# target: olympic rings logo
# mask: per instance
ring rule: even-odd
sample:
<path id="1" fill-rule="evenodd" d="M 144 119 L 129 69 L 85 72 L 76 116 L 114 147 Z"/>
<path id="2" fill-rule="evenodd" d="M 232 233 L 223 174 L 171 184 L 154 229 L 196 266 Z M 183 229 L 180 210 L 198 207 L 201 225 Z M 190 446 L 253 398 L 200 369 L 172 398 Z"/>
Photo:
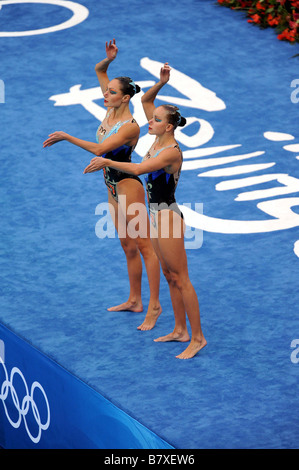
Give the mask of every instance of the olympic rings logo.
<path id="1" fill-rule="evenodd" d="M 19 428 L 23 419 L 27 433 L 32 442 L 37 443 L 40 441 L 42 431 L 47 430 L 50 424 L 50 409 L 48 400 L 45 391 L 38 381 L 34 381 L 31 387 L 30 393 L 25 379 L 21 371 L 15 366 L 11 371 L 10 378 L 8 378 L 8 373 L 4 363 L 0 355 L 0 363 L 2 366 L 4 371 L 5 377 L 0 390 L 0 399 L 2 401 L 7 418 L 10 424 L 15 428 Z M 43 424 L 36 402 L 34 399 L 34 395 L 37 388 L 42 394 L 46 405 L 47 413 L 47 418 Z M 19 376 L 23 383 L 25 390 L 25 396 L 21 399 L 19 398 L 15 387 L 13 383 L 15 376 Z M 31 409 L 38 428 L 38 431 L 36 436 L 30 431 L 27 420 L 27 416 L 30 410 Z M 17 418 L 13 419 L 10 416 L 5 402 L 10 392 L 13 404 L 17 413 Z"/>

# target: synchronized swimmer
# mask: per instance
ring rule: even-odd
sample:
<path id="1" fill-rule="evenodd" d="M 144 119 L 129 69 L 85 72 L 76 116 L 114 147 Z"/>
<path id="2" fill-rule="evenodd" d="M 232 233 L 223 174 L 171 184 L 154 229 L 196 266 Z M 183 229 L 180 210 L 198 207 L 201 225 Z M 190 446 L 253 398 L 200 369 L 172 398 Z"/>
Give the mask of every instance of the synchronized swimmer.
<path id="1" fill-rule="evenodd" d="M 105 182 L 108 188 L 108 200 L 117 211 L 122 210 L 118 201 L 118 195 L 126 195 L 127 205 L 133 202 L 145 203 L 143 185 L 138 175 L 146 174 L 146 188 L 150 218 L 146 215 L 142 222 L 151 230 L 145 230 L 146 234 L 150 233 L 151 238 L 144 237 L 134 240 L 128 236 L 120 241 L 127 257 L 128 271 L 131 289 L 128 301 L 112 309 L 142 311 L 141 286 L 140 250 L 146 265 L 151 295 L 146 317 L 138 329 L 148 330 L 153 328 L 162 310 L 159 300 L 160 266 L 168 283 L 174 315 L 175 323 L 173 332 L 153 340 L 157 342 L 177 341 L 182 342 L 190 342 L 186 349 L 176 357 L 180 359 L 189 359 L 195 356 L 207 343 L 202 331 L 198 298 L 189 277 L 186 252 L 184 244 L 184 219 L 175 199 L 175 192 L 180 175 L 183 158 L 182 152 L 175 138 L 175 128 L 186 125 L 186 119 L 182 117 L 177 107 L 172 105 L 163 105 L 155 107 L 154 101 L 161 88 L 168 82 L 171 70 L 167 62 L 161 69 L 159 81 L 146 92 L 141 99 L 144 111 L 149 123 L 148 133 L 157 137 L 141 163 L 131 163 L 131 154 L 137 143 L 139 135 L 139 127 L 129 110 L 129 99 L 141 89 L 129 77 L 119 77 L 109 82 L 106 72 L 109 64 L 116 56 L 118 50 L 114 40 L 105 45 L 107 57 L 95 67 L 104 96 L 104 105 L 108 108 L 106 116 L 99 128 L 97 134 L 98 143 L 83 141 L 62 132 L 54 132 L 44 143 L 44 148 L 62 140 L 66 140 L 96 155 L 85 169 L 84 174 L 103 170 Z M 191 328 L 191 339 L 187 330 L 186 314 Z M 125 212 L 124 217 L 125 226 L 130 222 Z"/>
<path id="2" fill-rule="evenodd" d="M 127 301 L 119 305 L 108 308 L 109 311 L 122 311 L 143 312 L 143 307 L 141 295 L 142 266 L 141 255 L 145 264 L 150 290 L 150 298 L 147 313 L 143 322 L 137 329 L 144 330 L 149 330 L 153 328 L 162 310 L 159 299 L 160 271 L 159 262 L 152 245 L 149 235 L 149 223 L 145 203 L 145 193 L 143 185 L 139 178 L 116 170 L 108 169 L 104 173 L 104 181 L 107 187 L 109 208 L 112 207 L 111 216 L 117 232 L 123 234 L 119 238 L 126 257 L 130 289 L 129 297 Z M 118 49 L 114 40 L 106 44 L 106 58 L 96 64 L 95 69 L 104 98 L 104 106 L 108 109 L 103 121 L 98 127 L 96 135 L 97 143 L 82 140 L 60 131 L 52 133 L 44 143 L 44 147 L 50 146 L 60 141 L 65 140 L 84 149 L 96 155 L 100 155 L 122 161 L 130 162 L 132 153 L 138 141 L 140 129 L 132 115 L 129 108 L 130 99 L 141 90 L 130 77 L 118 77 L 109 81 L 107 70 L 110 64 L 117 57 Z M 127 228 L 133 217 L 127 209 L 133 203 L 142 204 L 145 209 L 142 213 L 143 217 L 142 223 L 147 227 L 146 236 L 131 237 Z M 125 196 L 126 208 L 121 205 L 119 196 Z"/>

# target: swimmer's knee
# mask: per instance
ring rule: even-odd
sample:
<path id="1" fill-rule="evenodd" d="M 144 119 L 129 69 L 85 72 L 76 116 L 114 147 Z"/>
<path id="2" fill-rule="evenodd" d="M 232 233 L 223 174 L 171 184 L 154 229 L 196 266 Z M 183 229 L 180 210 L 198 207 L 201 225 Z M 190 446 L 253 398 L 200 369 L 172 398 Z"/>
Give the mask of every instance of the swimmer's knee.
<path id="1" fill-rule="evenodd" d="M 170 286 L 173 285 L 172 275 L 171 274 L 169 270 L 165 268 L 162 269 L 163 273 L 163 274 L 166 280 Z"/>
<path id="2" fill-rule="evenodd" d="M 155 255 L 155 253 L 154 249 L 150 240 L 145 238 L 137 238 L 136 241 L 137 246 L 140 252 L 144 259 L 146 259 L 151 256 Z"/>
<path id="3" fill-rule="evenodd" d="M 128 258 L 134 258 L 138 253 L 138 249 L 136 243 L 133 241 L 125 239 L 121 239 L 121 245 L 123 249 L 123 250 Z"/>
<path id="4" fill-rule="evenodd" d="M 186 279 L 180 275 L 178 273 L 167 270 L 167 272 L 165 269 L 165 272 L 163 271 L 165 277 L 169 285 L 176 288 L 181 292 L 182 292 L 185 287 L 185 286 L 188 281 L 188 279 Z"/>

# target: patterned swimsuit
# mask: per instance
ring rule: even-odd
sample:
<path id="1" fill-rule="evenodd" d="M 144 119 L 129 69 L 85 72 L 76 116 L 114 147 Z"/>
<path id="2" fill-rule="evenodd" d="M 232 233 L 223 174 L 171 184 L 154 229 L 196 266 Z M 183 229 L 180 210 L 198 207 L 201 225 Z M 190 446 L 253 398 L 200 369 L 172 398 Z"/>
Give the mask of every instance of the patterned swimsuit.
<path id="1" fill-rule="evenodd" d="M 138 181 L 142 184 L 142 182 L 138 176 L 132 175 L 107 167 L 103 169 L 104 179 L 105 183 L 111 194 L 114 199 L 118 201 L 117 187 L 117 183 L 124 179 L 134 179 Z M 112 135 L 117 133 L 121 126 L 131 121 L 130 120 L 124 121 L 120 121 L 113 125 L 112 127 L 108 125 L 108 120 L 110 113 L 108 113 L 102 123 L 98 128 L 96 134 L 96 138 L 98 143 L 102 143 L 106 139 Z M 132 146 L 123 145 L 119 147 L 102 155 L 103 158 L 108 158 L 114 161 L 127 162 L 131 162 L 131 155 L 135 147 Z M 134 119 L 130 122 L 136 122 Z"/>

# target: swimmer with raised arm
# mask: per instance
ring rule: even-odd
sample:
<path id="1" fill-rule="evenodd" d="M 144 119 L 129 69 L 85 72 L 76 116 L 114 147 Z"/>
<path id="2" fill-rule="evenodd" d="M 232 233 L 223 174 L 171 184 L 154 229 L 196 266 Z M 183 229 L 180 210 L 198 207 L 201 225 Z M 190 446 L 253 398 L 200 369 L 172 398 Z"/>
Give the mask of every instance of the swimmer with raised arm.
<path id="1" fill-rule="evenodd" d="M 137 176 L 143 174 L 148 174 L 146 179 L 148 200 L 151 219 L 151 236 L 153 244 L 169 286 L 175 321 L 174 329 L 170 334 L 157 338 L 155 342 L 165 342 L 169 341 L 190 342 L 186 349 L 176 357 L 182 359 L 188 359 L 194 357 L 207 343 L 202 331 L 198 299 L 188 273 L 187 258 L 184 243 L 184 219 L 175 200 L 175 191 L 179 178 L 183 159 L 181 150 L 175 138 L 174 134 L 176 127 L 185 125 L 186 119 L 180 115 L 179 109 L 175 106 L 169 105 L 162 105 L 155 108 L 154 101 L 160 89 L 168 82 L 170 74 L 170 68 L 167 62 L 160 71 L 160 80 L 143 95 L 142 100 L 143 107 L 149 123 L 149 134 L 157 136 L 155 141 L 140 164 L 117 162 L 104 158 L 93 158 L 83 173 L 88 173 L 102 169 L 113 168 Z M 186 320 L 186 313 L 189 320 L 192 333 L 190 341 Z"/>
<path id="2" fill-rule="evenodd" d="M 112 208 L 111 215 L 120 239 L 126 258 L 130 287 L 129 299 L 120 305 L 108 308 L 109 311 L 116 311 L 127 310 L 140 313 L 143 309 L 141 294 L 142 264 L 140 253 L 143 257 L 148 277 L 150 292 L 150 298 L 147 313 L 142 323 L 137 329 L 144 330 L 149 330 L 153 328 L 162 310 L 159 300 L 160 268 L 159 262 L 152 245 L 149 233 L 149 223 L 145 203 L 145 193 L 142 182 L 137 176 L 107 167 L 104 171 L 104 180 L 108 190 L 108 203 Z M 100 155 L 112 161 L 131 162 L 131 155 L 138 141 L 140 129 L 132 115 L 129 107 L 130 99 L 141 89 L 130 77 L 120 77 L 109 80 L 107 70 L 112 61 L 117 57 L 118 49 L 114 39 L 106 44 L 106 58 L 96 64 L 95 69 L 104 97 L 104 105 L 107 109 L 106 116 L 97 129 L 96 138 L 97 142 L 89 142 L 59 131 L 52 133 L 44 143 L 44 147 L 48 147 L 60 141 L 64 140 L 96 155 Z M 147 228 L 142 236 L 130 236 L 128 226 L 134 215 L 128 213 L 128 209 L 134 202 L 144 206 L 142 224 Z"/>

